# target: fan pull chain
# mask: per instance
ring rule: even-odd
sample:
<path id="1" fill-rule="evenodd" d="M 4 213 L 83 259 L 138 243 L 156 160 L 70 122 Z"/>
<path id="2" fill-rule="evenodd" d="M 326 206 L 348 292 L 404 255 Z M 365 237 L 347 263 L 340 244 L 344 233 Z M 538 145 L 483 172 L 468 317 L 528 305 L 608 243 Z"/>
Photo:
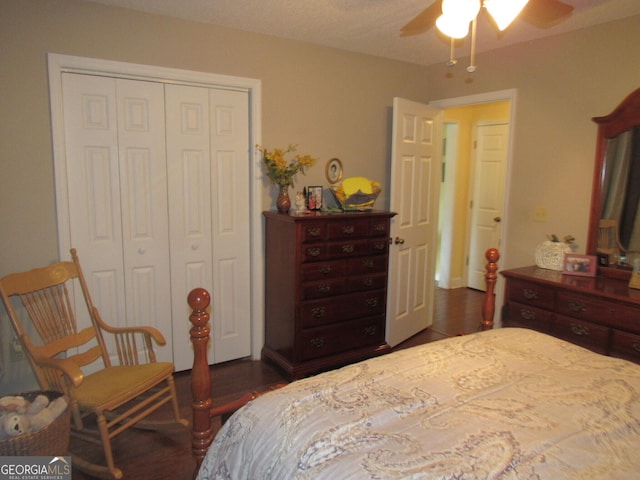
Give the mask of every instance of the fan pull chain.
<path id="1" fill-rule="evenodd" d="M 470 64 L 467 68 L 468 73 L 472 73 L 476 71 L 475 59 L 476 43 L 477 16 L 472 20 L 471 37 L 471 45 Z"/>
<path id="2" fill-rule="evenodd" d="M 457 63 L 457 59 L 455 59 L 454 48 L 455 50 L 455 41 L 453 37 L 450 37 L 450 55 L 448 63 L 447 61 L 447 66 L 452 67 L 456 65 Z"/>

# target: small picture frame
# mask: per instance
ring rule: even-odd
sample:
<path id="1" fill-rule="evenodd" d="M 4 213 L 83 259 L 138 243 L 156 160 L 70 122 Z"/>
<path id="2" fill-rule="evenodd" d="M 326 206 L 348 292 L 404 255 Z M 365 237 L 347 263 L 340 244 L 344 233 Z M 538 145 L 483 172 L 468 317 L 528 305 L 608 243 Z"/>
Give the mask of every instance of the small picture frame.
<path id="1" fill-rule="evenodd" d="M 564 257 L 562 274 L 585 276 L 590 276 L 592 277 L 596 275 L 598 260 L 596 256 L 576 254 L 567 253 Z"/>
<path id="2" fill-rule="evenodd" d="M 343 173 L 343 169 L 342 164 L 340 160 L 336 158 L 332 158 L 327 162 L 326 167 L 325 173 L 327 179 L 330 184 L 334 184 L 338 182 L 342 179 Z"/>
<path id="3" fill-rule="evenodd" d="M 317 210 L 321 210 L 322 206 L 322 200 L 323 190 L 322 186 L 308 186 L 307 189 L 307 206 L 308 210 L 316 211 Z"/>

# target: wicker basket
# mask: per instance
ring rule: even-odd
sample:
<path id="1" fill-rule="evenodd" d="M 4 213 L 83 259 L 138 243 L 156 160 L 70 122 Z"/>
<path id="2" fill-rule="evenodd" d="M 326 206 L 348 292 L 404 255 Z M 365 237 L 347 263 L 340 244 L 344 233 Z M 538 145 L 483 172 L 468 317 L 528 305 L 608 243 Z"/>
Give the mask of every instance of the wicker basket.
<path id="1" fill-rule="evenodd" d="M 52 423 L 37 431 L 21 435 L 0 441 L 0 456 L 66 456 L 70 438 L 70 408 L 68 404 L 67 407 Z M 63 395 L 59 392 L 47 391 L 34 391 L 32 392 L 17 394 L 26 398 L 27 400 L 32 401 L 40 394 L 47 396 L 50 401 Z"/>

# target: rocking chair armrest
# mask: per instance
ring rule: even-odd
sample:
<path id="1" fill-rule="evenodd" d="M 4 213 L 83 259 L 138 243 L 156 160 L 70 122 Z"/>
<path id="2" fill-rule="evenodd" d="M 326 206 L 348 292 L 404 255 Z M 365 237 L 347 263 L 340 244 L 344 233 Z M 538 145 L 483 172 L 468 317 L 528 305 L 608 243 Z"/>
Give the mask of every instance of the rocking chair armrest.
<path id="1" fill-rule="evenodd" d="M 35 351 L 31 350 L 31 355 L 35 364 L 41 368 L 45 368 L 54 369 L 62 372 L 63 375 L 67 377 L 73 386 L 77 387 L 84 381 L 84 375 L 80 367 L 71 360 L 66 358 L 52 358 L 41 355 L 37 352 L 37 346 Z"/>
<path id="2" fill-rule="evenodd" d="M 36 365 L 41 368 L 50 368 L 61 371 L 70 381 L 76 387 L 80 385 L 84 379 L 84 375 L 81 369 L 75 362 L 68 358 L 57 358 L 50 355 L 52 349 L 52 345 L 46 346 L 39 346 L 34 344 L 27 335 L 23 333 L 20 337 L 21 341 L 26 348 L 31 358 Z M 55 345 L 53 349 L 57 352 Z"/>
<path id="3" fill-rule="evenodd" d="M 115 335 L 128 334 L 134 334 L 136 333 L 141 334 L 154 340 L 158 346 L 162 346 L 166 345 L 166 340 L 163 334 L 159 330 L 154 327 L 148 326 L 124 327 L 114 327 L 106 323 L 101 317 L 98 310 L 94 306 L 93 311 L 96 322 L 102 330 Z"/>

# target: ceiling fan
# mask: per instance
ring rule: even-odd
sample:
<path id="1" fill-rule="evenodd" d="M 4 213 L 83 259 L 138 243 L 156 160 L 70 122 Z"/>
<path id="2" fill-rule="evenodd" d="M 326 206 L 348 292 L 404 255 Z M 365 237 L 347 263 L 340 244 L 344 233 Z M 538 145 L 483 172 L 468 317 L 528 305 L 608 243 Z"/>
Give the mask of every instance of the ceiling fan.
<path id="1" fill-rule="evenodd" d="M 528 23 L 540 28 L 549 28 L 559 23 L 571 15 L 574 7 L 559 0 L 436 0 L 401 28 L 401 37 L 417 35 L 425 32 L 436 26 L 443 33 L 451 38 L 451 54 L 448 65 L 453 67 L 457 62 L 453 57 L 454 40 L 466 37 L 471 24 L 471 65 L 466 69 L 470 72 L 475 71 L 475 39 L 477 18 L 483 6 L 497 25 L 499 30 L 503 30 L 518 16 Z"/>

